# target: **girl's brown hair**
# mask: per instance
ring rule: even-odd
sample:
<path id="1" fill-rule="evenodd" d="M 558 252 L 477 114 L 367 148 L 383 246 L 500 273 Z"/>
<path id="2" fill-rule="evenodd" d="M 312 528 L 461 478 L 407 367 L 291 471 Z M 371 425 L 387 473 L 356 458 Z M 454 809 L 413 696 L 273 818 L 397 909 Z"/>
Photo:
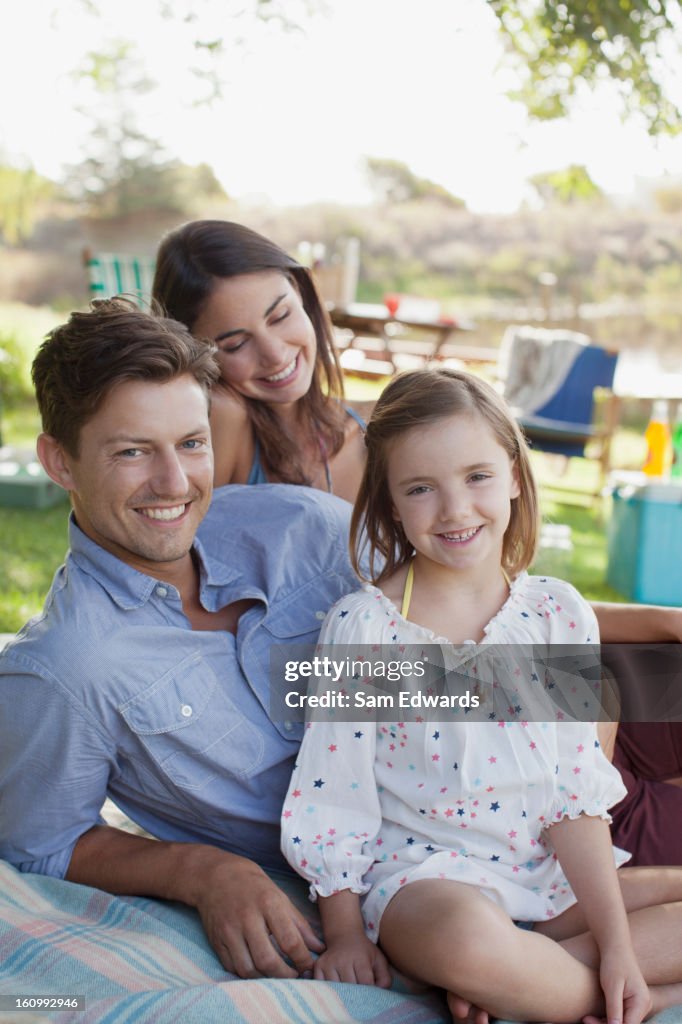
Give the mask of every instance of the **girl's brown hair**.
<path id="1" fill-rule="evenodd" d="M 529 566 L 535 553 L 539 530 L 539 506 L 537 488 L 530 463 L 528 446 L 504 399 L 486 382 L 467 373 L 448 369 L 426 369 L 401 373 L 390 382 L 377 401 L 366 430 L 367 461 L 351 519 L 350 540 L 352 565 L 359 576 L 363 578 L 362 562 L 368 547 L 370 580 L 375 583 L 380 583 L 409 561 L 415 551 L 400 523 L 395 520 L 387 476 L 388 455 L 391 444 L 401 435 L 415 427 L 430 424 L 444 417 L 478 414 L 486 421 L 517 471 L 520 493 L 511 503 L 511 518 L 503 540 L 502 565 L 511 578 Z"/>
<path id="2" fill-rule="evenodd" d="M 328 314 L 317 292 L 310 272 L 272 241 L 242 225 L 220 220 L 198 220 L 186 224 L 166 235 L 158 249 L 152 294 L 169 316 L 184 323 L 192 330 L 211 292 L 220 279 L 267 270 L 279 270 L 297 287 L 305 311 L 313 325 L 317 344 L 314 370 L 309 390 L 299 401 L 302 412 L 312 434 L 318 438 L 326 456 L 331 458 L 343 446 L 345 415 L 338 399 L 343 397 L 343 378 L 333 340 L 333 331 Z M 285 432 L 275 410 L 269 404 L 253 399 L 244 399 L 255 436 L 258 440 L 265 465 L 275 477 L 285 482 L 297 484 L 310 483 L 304 471 L 299 444 Z M 220 438 L 214 438 L 214 447 L 220 444 Z"/>

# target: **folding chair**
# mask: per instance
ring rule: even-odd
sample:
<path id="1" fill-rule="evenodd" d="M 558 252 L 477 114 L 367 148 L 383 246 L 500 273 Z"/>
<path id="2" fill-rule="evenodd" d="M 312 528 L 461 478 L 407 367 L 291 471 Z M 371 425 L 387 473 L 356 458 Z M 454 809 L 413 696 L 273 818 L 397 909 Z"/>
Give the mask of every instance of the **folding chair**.
<path id="1" fill-rule="evenodd" d="M 94 254 L 87 248 L 83 253 L 83 262 L 88 274 L 90 298 L 106 298 L 120 294 L 133 298 L 140 307 L 149 307 L 151 300 L 153 279 L 155 270 L 155 260 L 151 257 L 144 257 L 121 253 L 100 253 Z"/>
<path id="2" fill-rule="evenodd" d="M 508 371 L 507 381 L 516 383 L 516 388 L 505 387 L 505 395 L 514 409 L 517 420 L 534 450 L 574 457 L 586 457 L 586 445 L 591 442 L 598 442 L 596 455 L 590 455 L 599 461 L 602 485 L 610 466 L 610 445 L 615 426 L 615 402 L 609 401 L 604 422 L 598 426 L 594 421 L 595 389 L 612 389 L 618 354 L 592 344 L 587 336 L 565 331 L 553 332 L 524 327 L 512 330 L 512 334 L 503 342 Z M 528 372 L 525 389 L 513 372 L 516 358 L 523 358 Z M 521 407 L 516 406 L 515 397 L 524 398 Z M 529 377 L 535 376 L 535 392 Z"/>

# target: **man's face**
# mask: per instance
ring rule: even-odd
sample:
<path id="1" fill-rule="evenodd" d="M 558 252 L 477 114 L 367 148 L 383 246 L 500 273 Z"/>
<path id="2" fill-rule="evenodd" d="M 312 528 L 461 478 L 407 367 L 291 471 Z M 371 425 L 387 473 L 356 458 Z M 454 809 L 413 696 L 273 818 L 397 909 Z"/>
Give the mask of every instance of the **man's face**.
<path id="1" fill-rule="evenodd" d="M 82 427 L 78 459 L 62 452 L 65 477 L 60 481 L 71 493 L 75 517 L 80 528 L 100 546 L 138 570 L 163 579 L 165 567 L 174 574 L 181 559 L 187 558 L 197 529 L 208 508 L 212 492 L 213 462 L 206 396 L 191 374 L 163 383 L 140 381 L 123 382 L 112 390 L 97 413 Z"/>

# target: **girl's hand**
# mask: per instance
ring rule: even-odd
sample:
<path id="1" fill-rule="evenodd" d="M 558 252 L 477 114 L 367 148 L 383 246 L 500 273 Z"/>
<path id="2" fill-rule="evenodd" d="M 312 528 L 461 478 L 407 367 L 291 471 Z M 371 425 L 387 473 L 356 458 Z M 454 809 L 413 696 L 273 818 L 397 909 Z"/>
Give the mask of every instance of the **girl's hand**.
<path id="1" fill-rule="evenodd" d="M 355 932 L 339 936 L 328 942 L 326 951 L 316 960 L 313 971 L 313 977 L 317 980 L 344 982 L 355 984 L 375 985 L 384 988 L 390 987 L 392 978 L 387 959 L 378 947 L 361 932 Z"/>
<path id="2" fill-rule="evenodd" d="M 651 1011 L 652 1005 L 650 994 L 632 950 L 605 951 L 602 957 L 600 967 L 600 982 L 605 999 L 607 1024 L 615 1024 L 620 1021 L 624 1024 L 640 1024 Z M 584 1024 L 597 1024 L 597 1018 L 585 1017 Z"/>

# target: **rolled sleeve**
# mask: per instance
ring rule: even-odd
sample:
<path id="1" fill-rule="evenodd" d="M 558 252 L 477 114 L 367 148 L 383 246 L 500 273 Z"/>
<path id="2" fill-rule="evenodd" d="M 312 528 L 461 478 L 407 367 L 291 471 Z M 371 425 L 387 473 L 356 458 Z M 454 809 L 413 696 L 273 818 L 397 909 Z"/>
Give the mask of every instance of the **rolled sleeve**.
<path id="1" fill-rule="evenodd" d="M 57 684 L 36 667 L 5 655 L 0 660 L 2 683 L 0 690 L 0 856 L 22 871 L 65 877 L 75 845 L 81 835 L 102 820 L 99 813 L 106 794 L 107 784 L 112 768 L 112 759 L 103 737 L 90 719 Z"/>

